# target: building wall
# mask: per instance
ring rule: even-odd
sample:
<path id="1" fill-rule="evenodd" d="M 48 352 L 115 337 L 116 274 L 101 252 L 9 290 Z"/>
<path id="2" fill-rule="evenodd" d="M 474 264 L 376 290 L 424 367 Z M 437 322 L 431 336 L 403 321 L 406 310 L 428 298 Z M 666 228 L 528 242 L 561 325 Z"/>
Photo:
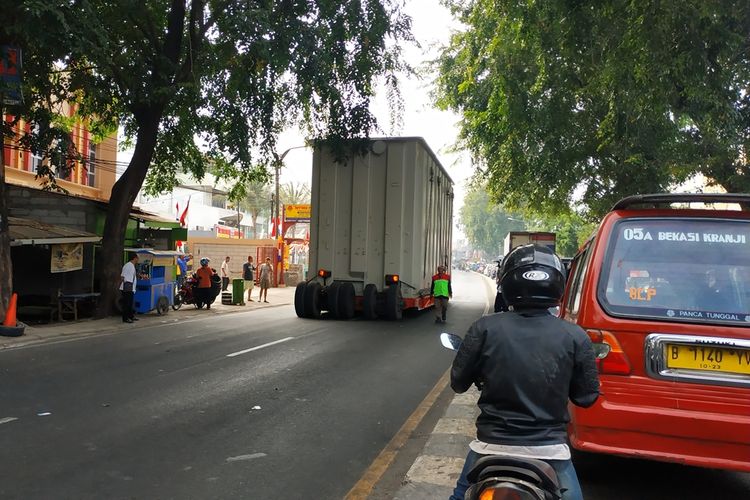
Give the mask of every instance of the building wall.
<path id="1" fill-rule="evenodd" d="M 91 232 L 95 232 L 96 221 L 100 210 L 95 202 L 88 200 L 53 192 L 39 191 L 34 188 L 14 185 L 9 185 L 7 191 L 10 216 L 37 220 L 46 223 Z"/>
<path id="2" fill-rule="evenodd" d="M 56 179 L 57 183 L 71 194 L 84 196 L 107 202 L 116 179 L 117 137 L 116 132 L 93 146 L 95 160 L 87 162 L 76 161 L 72 169 L 69 179 Z M 6 183 L 40 189 L 44 186 L 44 179 L 35 179 L 36 170 L 32 152 L 23 149 L 18 141 L 23 135 L 31 133 L 31 125 L 24 120 L 20 120 L 15 128 L 17 134 L 15 138 L 5 138 L 4 143 L 2 163 L 5 167 Z M 90 146 L 94 138 L 89 134 L 86 121 L 79 121 L 74 125 L 70 134 L 77 151 L 88 160 L 90 157 Z M 73 109 L 65 104 L 61 112 L 69 116 L 73 116 Z M 5 115 L 5 119 L 11 122 L 13 117 Z"/>
<path id="3" fill-rule="evenodd" d="M 198 266 L 201 258 L 206 257 L 210 258 L 210 266 L 220 272 L 220 267 L 226 256 L 230 256 L 230 269 L 233 273 L 230 278 L 241 278 L 242 264 L 246 263 L 248 255 L 253 256 L 255 265 L 259 265 L 258 258 L 266 252 L 273 251 L 275 242 L 271 239 L 254 240 L 250 239 L 241 239 L 233 240 L 218 238 L 188 237 L 188 253 L 192 253 L 194 258 L 194 269 Z"/>

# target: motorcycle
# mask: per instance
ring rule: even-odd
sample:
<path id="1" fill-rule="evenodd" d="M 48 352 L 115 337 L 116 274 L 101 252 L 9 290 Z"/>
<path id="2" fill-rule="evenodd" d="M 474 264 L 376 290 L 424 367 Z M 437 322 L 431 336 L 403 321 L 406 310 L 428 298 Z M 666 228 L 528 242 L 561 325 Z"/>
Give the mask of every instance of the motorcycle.
<path id="1" fill-rule="evenodd" d="M 471 485 L 465 493 L 465 500 L 480 500 L 484 499 L 503 500 L 560 500 L 562 495 L 558 478 L 556 473 L 552 466 L 541 460 L 528 458 L 497 455 L 485 455 L 477 461 L 467 475 L 467 480 Z M 457 352 L 462 342 L 461 337 L 448 333 L 441 333 L 440 338 L 442 345 L 446 348 Z"/>
<path id="2" fill-rule="evenodd" d="M 207 297 L 202 297 L 198 290 L 198 282 L 197 275 L 194 273 L 185 280 L 182 285 L 176 292 L 172 308 L 176 310 L 180 309 L 183 304 L 193 304 L 196 308 L 200 309 L 205 305 L 212 305 L 221 290 L 221 278 L 216 274 L 214 269 L 214 274 L 211 279 L 211 285 L 210 292 Z"/>

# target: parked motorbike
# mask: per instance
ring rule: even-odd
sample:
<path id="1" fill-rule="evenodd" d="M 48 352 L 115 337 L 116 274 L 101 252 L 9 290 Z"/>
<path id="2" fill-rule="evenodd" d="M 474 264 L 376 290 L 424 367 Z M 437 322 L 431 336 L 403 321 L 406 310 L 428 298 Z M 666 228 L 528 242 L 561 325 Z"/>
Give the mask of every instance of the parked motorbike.
<path id="1" fill-rule="evenodd" d="M 558 477 L 552 466 L 543 461 L 529 458 L 495 455 L 486 455 L 478 460 L 467 475 L 467 479 L 471 485 L 465 495 L 465 500 L 480 500 L 484 499 L 503 500 L 558 500 L 562 498 Z M 442 345 L 447 348 L 456 351 L 460 348 L 462 341 L 461 337 L 448 333 L 441 333 L 440 338 Z"/>
<path id="2" fill-rule="evenodd" d="M 172 306 L 174 310 L 180 309 L 183 304 L 193 304 L 196 308 L 200 309 L 205 305 L 212 305 L 221 290 L 221 278 L 216 274 L 212 275 L 210 292 L 207 297 L 202 297 L 198 289 L 198 282 L 197 275 L 194 273 L 184 280 L 182 285 L 177 291 L 175 295 L 174 302 Z"/>

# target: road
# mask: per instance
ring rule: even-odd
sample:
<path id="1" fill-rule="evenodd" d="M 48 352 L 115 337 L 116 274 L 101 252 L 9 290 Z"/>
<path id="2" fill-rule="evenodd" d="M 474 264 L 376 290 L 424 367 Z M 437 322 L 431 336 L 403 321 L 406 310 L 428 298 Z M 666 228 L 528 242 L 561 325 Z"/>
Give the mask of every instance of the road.
<path id="1" fill-rule="evenodd" d="M 485 309 L 485 286 L 478 275 L 456 272 L 448 325 L 435 325 L 430 312 L 413 315 L 397 323 L 297 319 L 291 306 L 272 308 L 104 335 L 0 351 L 0 499 L 230 499 L 283 498 L 340 499 L 352 488 L 433 388 L 450 364 L 453 355 L 438 344 L 437 333 L 444 330 L 462 333 Z M 637 499 L 735 498 L 750 490 L 750 475 L 607 457 L 583 456 L 575 462 L 588 500 Z M 395 491 L 433 427 L 426 421 L 385 473 L 385 491 Z M 449 389 L 441 395 L 433 413 L 439 414 L 452 397 Z"/>
<path id="2" fill-rule="evenodd" d="M 297 498 L 342 499 L 448 369 L 453 355 L 441 347 L 436 334 L 442 330 L 426 312 L 397 323 L 298 319 L 291 305 L 121 333 L 0 351 L 0 440 L 0 499 L 124 499 Z M 454 284 L 463 297 L 453 303 L 447 329 L 463 330 L 485 310 L 484 290 L 480 277 L 464 274 Z"/>

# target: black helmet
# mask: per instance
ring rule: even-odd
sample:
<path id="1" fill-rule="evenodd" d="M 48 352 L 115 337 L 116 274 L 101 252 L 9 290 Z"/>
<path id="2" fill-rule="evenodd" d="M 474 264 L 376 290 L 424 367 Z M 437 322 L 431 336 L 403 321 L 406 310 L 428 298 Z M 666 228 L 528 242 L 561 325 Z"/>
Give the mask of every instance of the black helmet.
<path id="1" fill-rule="evenodd" d="M 565 278 L 564 267 L 559 257 L 549 248 L 541 245 L 530 244 L 515 248 L 503 260 L 500 283 L 505 299 L 509 306 L 517 308 L 544 308 L 553 307 L 558 304 L 564 292 L 565 284 Z"/>

